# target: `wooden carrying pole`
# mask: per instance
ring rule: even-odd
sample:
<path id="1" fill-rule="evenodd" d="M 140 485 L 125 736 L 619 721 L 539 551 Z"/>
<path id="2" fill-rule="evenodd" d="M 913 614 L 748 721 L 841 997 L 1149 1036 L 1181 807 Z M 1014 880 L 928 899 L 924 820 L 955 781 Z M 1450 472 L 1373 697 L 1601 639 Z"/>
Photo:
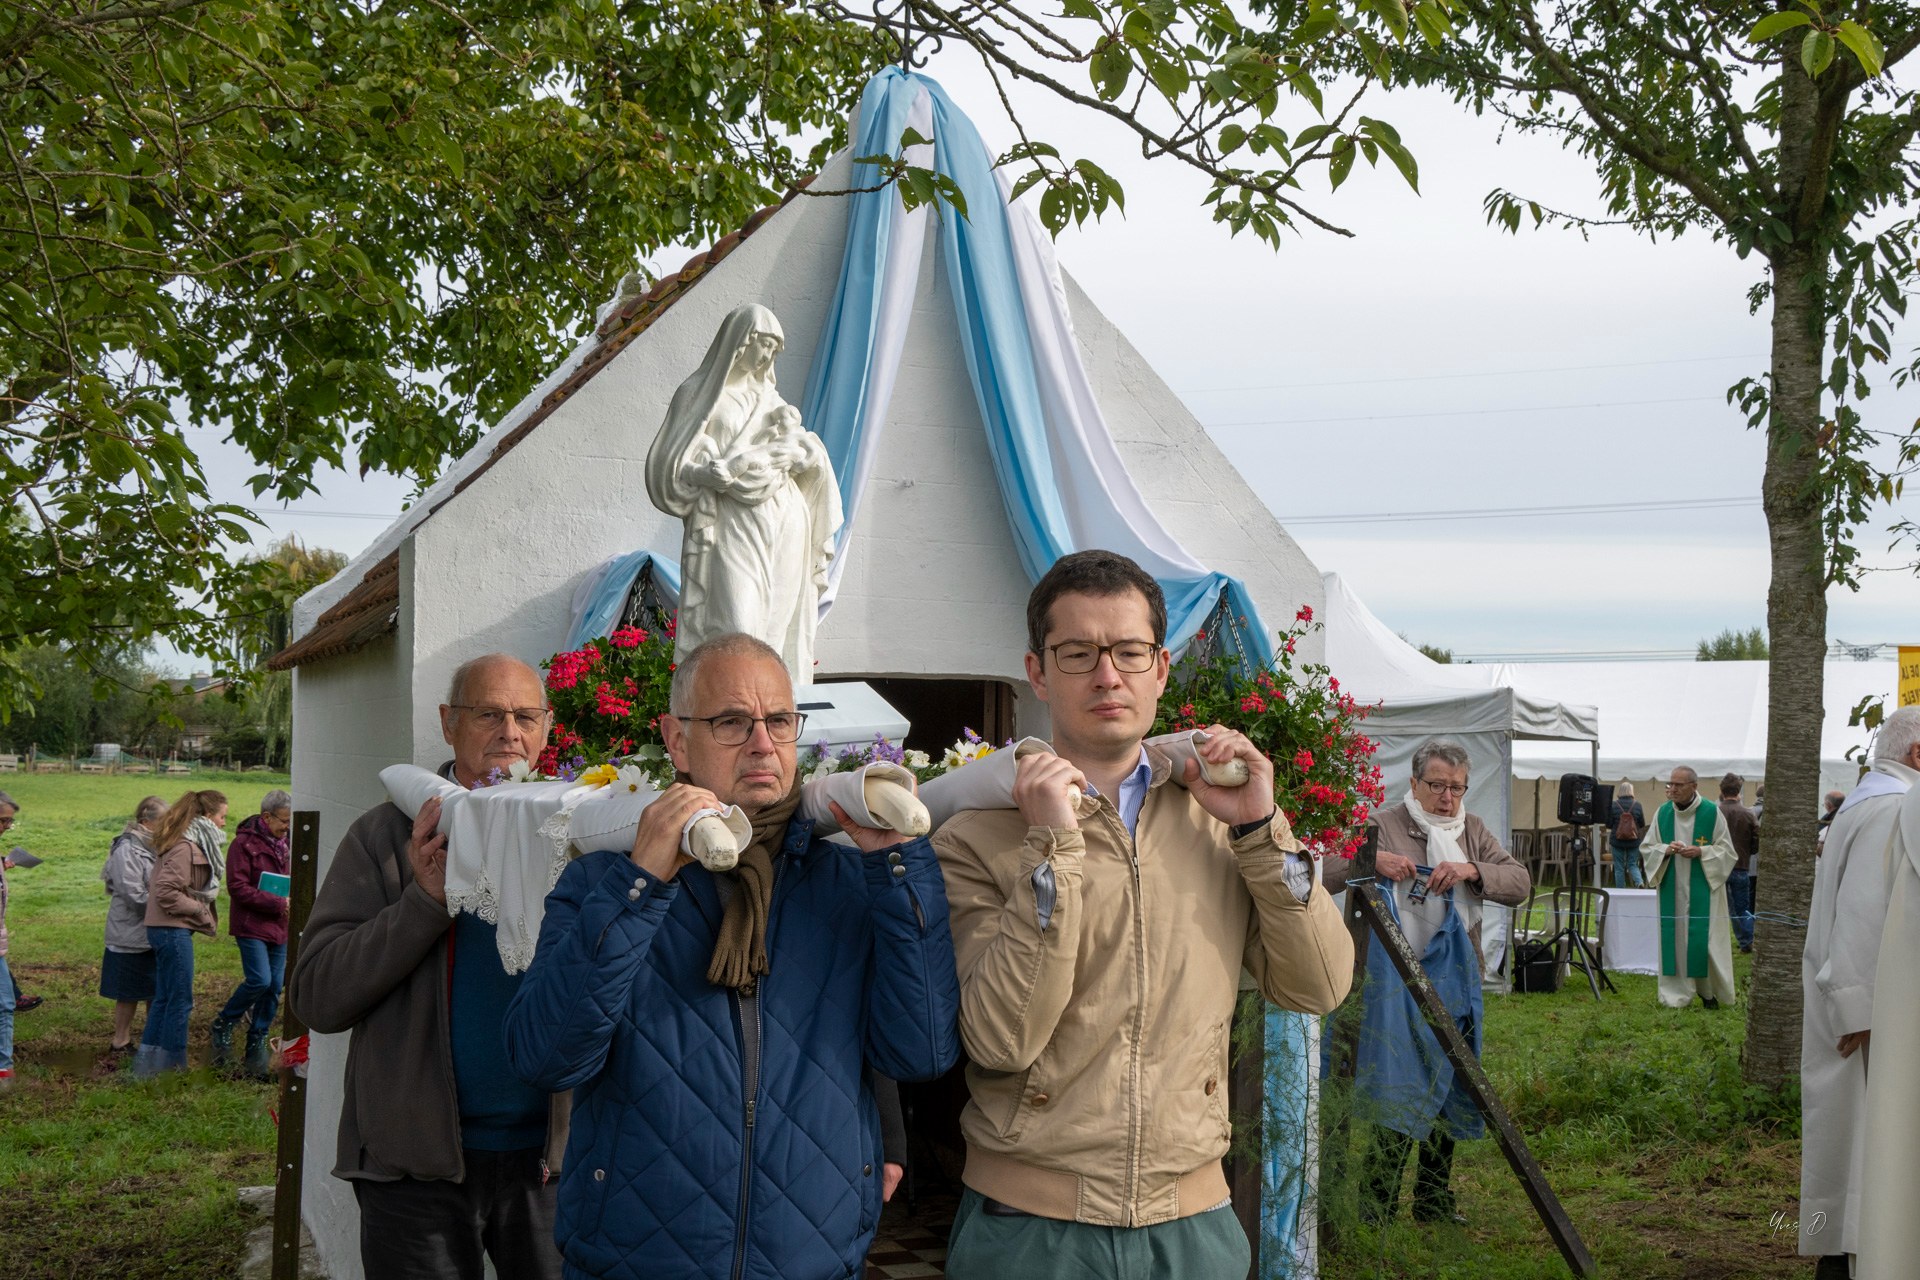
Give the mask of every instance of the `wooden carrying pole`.
<path id="1" fill-rule="evenodd" d="M 307 1081 L 301 1072 L 285 1067 L 280 1071 L 275 1191 L 271 1266 L 271 1280 L 298 1280 L 300 1272 L 302 1174 L 306 1109 Z M 286 973 L 292 974 L 302 933 L 311 911 L 317 887 L 319 840 L 318 812 L 305 810 L 293 813 L 291 849 L 292 856 Z M 282 999 L 282 1040 L 289 1043 L 306 1034 L 306 1028 L 288 1002 Z"/>
<path id="2" fill-rule="evenodd" d="M 1457 1078 L 1490 1127 L 1509 1164 L 1571 1271 L 1578 1277 L 1598 1277 L 1598 1268 L 1497 1095 L 1474 1053 L 1427 978 L 1404 935 L 1381 899 L 1381 889 L 1375 878 L 1374 828 L 1355 860 L 1348 884 L 1346 918 L 1355 938 L 1356 990 L 1364 972 L 1369 933 L 1377 936 L 1450 1061 Z M 1336 1064 L 1341 1073 L 1351 1075 L 1357 1055 L 1358 1019 L 1350 1014 L 1343 1022 L 1353 1025 L 1350 1037 L 1344 1025 L 1336 1039 Z"/>

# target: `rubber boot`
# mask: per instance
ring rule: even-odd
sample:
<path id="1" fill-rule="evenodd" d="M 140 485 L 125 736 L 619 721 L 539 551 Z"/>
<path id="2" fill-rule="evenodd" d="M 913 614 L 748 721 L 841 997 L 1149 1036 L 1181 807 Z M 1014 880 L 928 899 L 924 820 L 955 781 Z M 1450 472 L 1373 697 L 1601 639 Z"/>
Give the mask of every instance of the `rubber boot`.
<path id="1" fill-rule="evenodd" d="M 212 1048 L 212 1065 L 217 1068 L 231 1066 L 233 1058 L 233 1039 L 236 1021 L 217 1016 L 210 1027 L 210 1041 Z"/>
<path id="2" fill-rule="evenodd" d="M 250 1026 L 248 1030 L 242 1071 L 247 1077 L 263 1081 L 271 1079 L 269 1064 L 269 1031 L 255 1029 Z"/>

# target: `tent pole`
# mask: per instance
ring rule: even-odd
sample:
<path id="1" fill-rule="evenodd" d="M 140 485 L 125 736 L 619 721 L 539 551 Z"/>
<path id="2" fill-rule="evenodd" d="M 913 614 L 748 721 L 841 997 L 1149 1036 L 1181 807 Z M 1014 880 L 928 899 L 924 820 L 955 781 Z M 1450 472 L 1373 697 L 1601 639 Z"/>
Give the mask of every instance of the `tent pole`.
<path id="1" fill-rule="evenodd" d="M 1600 851 L 1597 838 L 1592 845 L 1594 876 L 1594 887 L 1598 889 L 1603 888 Z M 1598 742 L 1594 740 L 1591 744 L 1591 772 L 1596 784 L 1600 783 L 1599 770 Z"/>

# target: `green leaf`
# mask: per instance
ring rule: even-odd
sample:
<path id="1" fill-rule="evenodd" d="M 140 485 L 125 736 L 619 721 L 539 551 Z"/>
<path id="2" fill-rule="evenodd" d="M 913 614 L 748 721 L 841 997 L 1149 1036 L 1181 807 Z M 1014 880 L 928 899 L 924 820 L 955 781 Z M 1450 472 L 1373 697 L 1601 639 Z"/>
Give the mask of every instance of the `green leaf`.
<path id="1" fill-rule="evenodd" d="M 1329 9 L 1313 13 L 1296 28 L 1290 40 L 1295 44 L 1309 44 L 1317 42 L 1331 34 L 1339 28 L 1339 19 L 1337 13 Z"/>
<path id="2" fill-rule="evenodd" d="M 1801 45 L 1801 62 L 1809 77 L 1816 78 L 1822 74 L 1832 62 L 1835 50 L 1835 41 L 1827 32 L 1816 29 L 1808 32 Z"/>
<path id="3" fill-rule="evenodd" d="M 1109 201 L 1124 212 L 1124 191 L 1120 183 L 1091 160 L 1082 158 L 1074 163 L 1074 169 L 1083 175 L 1094 195 L 1096 211 L 1104 207 Z"/>
<path id="4" fill-rule="evenodd" d="M 1881 74 L 1885 61 L 1885 52 L 1881 43 L 1870 30 L 1849 18 L 1840 22 L 1837 27 L 1838 40 L 1856 57 L 1867 77 L 1876 77 Z"/>
<path id="5" fill-rule="evenodd" d="M 1352 138 L 1344 135 L 1334 143 L 1329 166 L 1331 189 L 1337 190 L 1350 173 L 1356 153 Z"/>
<path id="6" fill-rule="evenodd" d="M 1107 37 L 1095 52 L 1090 62 L 1090 72 L 1096 89 L 1104 100 L 1112 101 L 1124 92 L 1134 68 L 1132 57 L 1126 45 L 1115 37 Z"/>
<path id="7" fill-rule="evenodd" d="M 1411 189 L 1418 193 L 1418 164 L 1410 151 L 1396 140 L 1390 143 L 1383 140 L 1381 145 Z"/>
<path id="8" fill-rule="evenodd" d="M 1189 91 L 1192 81 L 1191 73 L 1185 62 L 1175 59 L 1155 59 L 1151 65 L 1151 78 L 1164 97 L 1171 101 L 1179 98 Z"/>
<path id="9" fill-rule="evenodd" d="M 1067 225 L 1069 214 L 1067 199 L 1062 187 L 1053 184 L 1043 193 L 1039 212 L 1042 224 L 1053 234 L 1057 236 Z"/>
<path id="10" fill-rule="evenodd" d="M 1806 13 L 1797 11 L 1784 11 L 1768 15 L 1755 24 L 1748 36 L 1749 41 L 1761 45 L 1787 30 L 1811 24 L 1812 20 Z"/>
<path id="11" fill-rule="evenodd" d="M 1220 131 L 1218 146 L 1220 154 L 1224 157 L 1238 150 L 1245 142 L 1248 133 L 1244 128 L 1236 124 L 1228 124 Z"/>

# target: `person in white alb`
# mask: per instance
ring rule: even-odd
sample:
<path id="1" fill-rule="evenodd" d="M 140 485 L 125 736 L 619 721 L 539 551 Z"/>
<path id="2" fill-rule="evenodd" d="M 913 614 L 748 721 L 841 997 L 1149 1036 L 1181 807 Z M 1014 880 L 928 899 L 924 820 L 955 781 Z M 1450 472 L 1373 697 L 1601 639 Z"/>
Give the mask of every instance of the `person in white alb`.
<path id="1" fill-rule="evenodd" d="M 1920 778 L 1920 705 L 1892 712 L 1876 736 L 1873 766 L 1838 809 L 1818 858 L 1803 961 L 1802 1154 L 1799 1254 L 1821 1258 L 1815 1280 L 1843 1280 L 1850 1275 L 1849 1256 L 1857 1253 L 1868 1118 L 1867 1089 L 1876 973 L 1887 910 L 1887 891 L 1900 801 Z"/>

